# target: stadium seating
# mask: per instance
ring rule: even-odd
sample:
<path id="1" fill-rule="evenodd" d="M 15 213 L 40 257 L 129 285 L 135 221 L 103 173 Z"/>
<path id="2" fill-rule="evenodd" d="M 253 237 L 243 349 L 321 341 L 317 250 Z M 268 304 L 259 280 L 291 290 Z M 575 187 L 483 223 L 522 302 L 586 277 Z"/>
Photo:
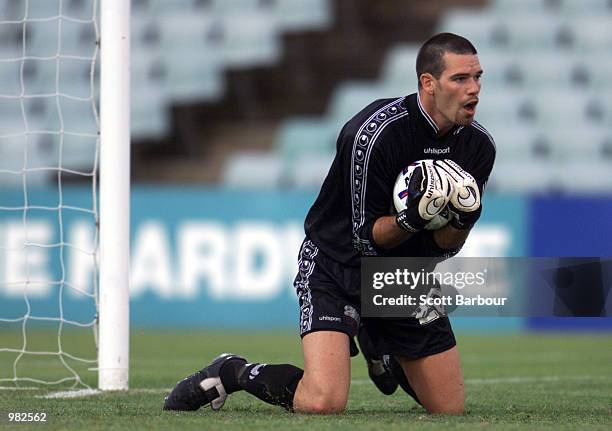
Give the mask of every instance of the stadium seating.
<path id="1" fill-rule="evenodd" d="M 495 137 L 498 151 L 495 172 L 490 187 L 511 192 L 544 192 L 553 188 L 579 192 L 586 190 L 601 191 L 612 189 L 607 172 L 612 172 L 612 68 L 609 53 L 612 49 L 612 3 L 606 0 L 590 0 L 583 2 L 568 0 L 493 0 L 488 8 L 478 10 L 460 9 L 448 11 L 441 19 L 437 30 L 459 33 L 471 39 L 477 47 L 484 72 L 483 85 L 477 118 Z M 337 133 L 344 122 L 369 102 L 388 95 L 400 95 L 414 91 L 412 84 L 418 45 L 400 45 L 389 51 L 377 82 L 347 82 L 338 86 L 329 104 L 326 114 L 319 120 L 288 120 L 279 130 L 276 147 L 283 155 L 287 170 L 297 175 L 292 157 L 301 160 L 311 154 L 314 158 L 330 149 L 334 125 Z M 595 163 L 592 171 L 601 176 L 601 183 L 588 173 L 590 163 Z M 294 178 L 292 183 L 305 185 L 313 182 Z M 575 184 L 576 176 L 590 176 L 588 180 Z"/>
<path id="2" fill-rule="evenodd" d="M 605 108 L 600 99 L 590 94 L 579 91 L 567 91 L 562 92 L 558 90 L 538 92 L 533 95 L 533 102 L 535 109 L 535 119 L 544 129 L 553 129 L 559 125 L 568 124 L 572 124 L 577 128 L 581 130 L 586 130 L 590 127 L 605 123 Z"/>
<path id="3" fill-rule="evenodd" d="M 584 84 L 584 86 L 593 91 L 599 91 L 612 88 L 612 82 L 610 82 L 610 76 L 612 76 L 612 57 L 608 56 L 602 56 L 594 54 L 581 54 L 574 67 L 573 72 L 574 76 L 582 80 Z M 604 98 L 607 100 L 610 98 Z"/>
<path id="4" fill-rule="evenodd" d="M 308 155 L 321 155 L 326 156 L 335 152 L 335 140 L 338 132 L 334 124 L 326 123 L 319 118 L 296 117 L 284 123 L 281 127 L 277 135 L 276 142 L 276 149 L 281 155 L 288 165 L 294 160 L 299 160 Z"/>
<path id="5" fill-rule="evenodd" d="M 22 133 L 25 129 L 24 121 L 20 101 L 17 99 L 10 99 L 0 98 L 0 135 L 5 135 L 9 134 Z"/>
<path id="6" fill-rule="evenodd" d="M 284 172 L 282 184 L 294 187 L 303 188 L 320 188 L 330 168 L 334 154 L 309 154 L 300 159 L 294 159 L 290 165 L 285 165 L 286 170 Z"/>
<path id="7" fill-rule="evenodd" d="M 610 128 L 600 127 L 579 128 L 567 125 L 563 126 L 559 125 L 559 127 L 547 130 L 545 134 L 553 153 L 553 158 L 562 162 L 573 160 L 587 164 L 602 161 L 610 161 L 610 156 L 606 151 L 606 144 L 612 136 L 612 131 Z"/>
<path id="8" fill-rule="evenodd" d="M 559 9 L 561 12 L 573 17 L 577 16 L 584 17 L 594 17 L 601 16 L 609 18 L 612 13 L 612 4 L 607 0 L 583 0 L 579 1 L 571 0 L 559 0 Z M 545 0 L 537 0 L 540 1 L 547 1 Z"/>
<path id="9" fill-rule="evenodd" d="M 283 165 L 279 156 L 274 153 L 245 152 L 235 154 L 224 167 L 224 170 L 222 175 L 224 184 L 233 188 L 271 188 L 278 187 L 281 183 L 283 172 Z"/>
<path id="10" fill-rule="evenodd" d="M 155 139 L 163 136 L 170 131 L 170 105 L 217 100 L 225 93 L 224 70 L 251 67 L 278 62 L 281 53 L 280 32 L 319 30 L 332 24 L 331 0 L 132 0 L 131 38 L 132 42 L 132 135 L 138 139 Z M 0 58 L 16 60 L 0 62 L 0 95 L 17 96 L 22 93 L 21 80 L 24 84 L 23 93 L 27 95 L 47 95 L 44 99 L 25 103 L 29 129 L 49 127 L 60 130 L 60 112 L 66 130 L 83 131 L 96 122 L 78 109 L 88 102 L 55 97 L 56 92 L 84 100 L 91 95 L 91 59 L 96 53 L 96 31 L 90 20 L 94 17 L 93 2 L 84 0 L 0 0 L 0 16 L 3 21 L 12 20 L 16 23 L 3 23 L 0 27 Z M 10 101 L 0 100 L 0 133 L 25 131 L 23 116 L 18 105 L 12 106 Z M 23 74 L 20 59 L 24 53 L 23 26 L 19 21 L 27 17 L 33 20 L 26 23 L 25 55 L 38 58 L 24 61 Z M 64 16 L 59 27 L 57 20 L 38 19 Z M 96 75 L 94 95 L 99 94 L 99 82 Z M 58 55 L 78 58 L 55 60 Z M 56 66 L 60 67 L 56 86 Z"/>
<path id="11" fill-rule="evenodd" d="M 502 125 L 516 128 L 526 124 L 528 125 L 534 122 L 536 118 L 534 109 L 530 100 L 526 92 L 519 89 L 498 87 L 484 91 L 480 96 L 480 100 L 477 111 L 477 120 L 487 128 L 492 128 Z"/>
<path id="12" fill-rule="evenodd" d="M 280 57 L 280 41 L 278 37 L 277 22 L 272 14 L 266 13 L 240 13 L 224 16 L 220 19 L 222 23 L 221 48 L 225 63 L 228 67 L 237 68 L 251 67 L 276 62 Z"/>
<path id="13" fill-rule="evenodd" d="M 519 76 L 520 84 L 528 91 L 536 92 L 548 89 L 553 90 L 570 90 L 574 87 L 580 87 L 580 78 L 576 75 L 575 70 L 578 63 L 577 57 L 569 52 L 567 55 L 561 55 L 557 52 L 553 51 L 537 52 L 532 51 L 525 54 L 520 54 L 513 56 L 514 66 Z"/>
<path id="14" fill-rule="evenodd" d="M 57 181 L 56 174 L 49 170 L 42 170 L 41 168 L 52 166 L 58 166 L 56 161 L 52 162 L 56 157 L 58 147 L 50 145 L 43 140 L 40 135 L 22 135 L 8 138 L 4 137 L 0 138 L 0 188 L 7 187 L 24 187 L 24 172 L 27 176 L 27 187 L 33 187 L 43 185 L 48 183 L 53 180 Z"/>
<path id="15" fill-rule="evenodd" d="M 327 0 L 276 0 L 270 2 L 275 15 L 277 17 L 279 28 L 283 31 L 321 30 L 332 25 L 332 19 L 331 2 Z"/>
<path id="16" fill-rule="evenodd" d="M 524 16 L 525 14 L 536 13 L 543 13 L 550 12 L 554 7 L 554 2 L 547 0 L 492 0 L 492 8 L 501 15 L 515 15 Z"/>
<path id="17" fill-rule="evenodd" d="M 485 49 L 478 48 L 479 61 L 483 69 L 482 84 L 487 89 L 491 88 L 493 89 L 500 88 L 504 89 L 520 87 L 525 79 L 524 72 L 521 67 L 522 63 L 517 57 L 496 49 L 485 48 Z"/>
<path id="18" fill-rule="evenodd" d="M 132 135 L 142 138 L 153 138 L 165 135 L 170 129 L 170 122 L 168 96 L 166 91 L 160 87 L 150 86 L 144 91 L 138 91 L 134 89 L 131 95 L 131 129 Z"/>
<path id="19" fill-rule="evenodd" d="M 612 63 L 608 54 L 612 48 L 612 4 L 607 0 L 493 0 L 483 9 L 450 9 L 440 20 L 437 30 L 464 34 L 476 44 L 485 73 L 477 119 L 492 132 L 498 144 L 498 167 L 507 165 L 509 173 L 527 152 L 536 160 L 567 160 L 571 157 L 582 157 L 610 165 L 610 131 L 612 127 Z M 315 30 L 329 27 L 333 20 L 332 1 L 325 0 L 132 0 L 132 131 L 135 138 L 153 138 L 162 136 L 170 130 L 170 105 L 175 104 L 218 100 L 225 92 L 224 72 L 229 69 L 253 67 L 278 62 L 281 57 L 280 36 L 282 32 Z M 60 29 L 55 21 L 33 21 L 26 24 L 25 54 L 42 58 L 26 60 L 21 68 L 23 24 L 19 23 L 0 25 L 0 57 L 17 61 L 0 61 L 0 95 L 13 96 L 21 94 L 21 79 L 24 94 L 48 96 L 24 103 L 29 128 L 59 128 L 60 117 L 76 132 L 95 124 L 95 119 L 79 115 L 79 109 L 91 94 L 90 59 L 96 52 L 95 29 L 85 21 L 93 17 L 92 2 L 76 0 L 65 1 L 29 0 L 28 18 L 65 16 Z M 288 119 L 279 129 L 274 148 L 274 158 L 281 167 L 276 181 L 301 185 L 314 184 L 320 176 L 293 168 L 296 161 L 312 157 L 313 166 L 323 163 L 335 151 L 335 139 L 342 124 L 355 114 L 357 109 L 378 98 L 399 96 L 415 91 L 414 68 L 418 45 L 400 45 L 389 51 L 376 81 L 347 81 L 337 87 L 323 116 Z M 25 131 L 23 114 L 3 98 L 0 102 L 0 131 Z M 0 0 L 2 19 L 22 20 L 25 13 L 26 0 Z M 518 183 L 502 180 L 500 184 L 518 188 Z M 82 58 L 55 60 L 57 54 Z M 83 99 L 57 98 L 56 93 Z M 585 131 L 586 138 L 576 144 L 581 131 Z M 59 65 L 59 81 L 55 84 L 56 65 Z M 554 169 L 543 170 L 553 178 Z"/>
<path id="20" fill-rule="evenodd" d="M 602 161 L 594 160 L 587 164 L 582 160 L 568 160 L 563 163 L 556 166 L 554 177 L 554 182 L 557 188 L 570 193 L 578 193 L 582 194 L 597 193 L 609 193 L 612 188 L 612 170 L 610 161 Z"/>
<path id="21" fill-rule="evenodd" d="M 20 79 L 21 61 L 19 60 L 8 62 L 0 62 L 0 95 L 13 95 L 13 96 L 21 94 L 21 83 Z"/>
<path id="22" fill-rule="evenodd" d="M 573 20 L 568 24 L 568 28 L 571 33 L 574 40 L 573 43 L 576 52 L 590 52 L 596 55 L 600 55 L 609 57 L 610 48 L 612 45 L 612 12 L 607 15 L 592 17 L 581 17 Z"/>
<path id="23" fill-rule="evenodd" d="M 152 90 L 151 103 L 163 103 L 167 105 L 158 107 L 133 106 L 132 110 L 142 122 L 138 121 L 131 127 L 135 138 L 149 138 L 162 135 L 168 130 L 167 126 L 149 129 L 143 126 L 148 123 L 146 116 L 137 114 L 143 108 L 147 111 L 155 110 L 155 119 L 169 111 L 168 104 L 218 100 L 225 93 L 223 70 L 253 67 L 270 64 L 278 61 L 281 53 L 280 32 L 314 30 L 323 28 L 331 24 L 330 0 L 281 0 L 271 1 L 249 0 L 179 0 L 175 1 L 157 0 L 133 0 L 132 33 L 133 65 L 141 58 L 137 53 L 142 51 L 153 52 L 162 62 L 163 74 L 155 84 L 163 89 Z M 147 67 L 134 66 L 132 82 L 149 81 L 147 77 L 140 75 L 147 72 Z M 167 125 L 171 119 L 166 119 L 163 123 Z"/>
<path id="24" fill-rule="evenodd" d="M 387 54 L 382 71 L 382 80 L 386 85 L 403 89 L 403 92 L 408 92 L 416 81 L 415 70 L 415 65 L 419 47 L 418 45 L 399 45 L 394 48 Z"/>
<path id="25" fill-rule="evenodd" d="M 516 162 L 531 158 L 538 160 L 546 159 L 550 158 L 550 154 L 547 137 L 538 127 L 526 124 L 519 127 L 517 125 L 503 124 L 498 126 L 490 127 L 487 129 L 494 137 L 496 143 L 497 153 L 497 160 Z"/>
<path id="26" fill-rule="evenodd" d="M 24 93 L 29 95 L 50 94 L 59 93 L 81 98 L 89 98 L 92 94 L 92 90 L 97 91 L 97 87 L 99 75 L 94 75 L 94 79 L 92 82 L 92 59 L 86 59 L 60 58 L 62 59 L 36 60 L 35 59 L 26 61 L 24 72 Z"/>
<path id="27" fill-rule="evenodd" d="M 514 163 L 496 162 L 494 175 L 491 176 L 487 186 L 487 190 L 499 192 L 502 191 L 509 193 L 519 194 L 524 193 L 545 193 L 551 191 L 556 187 L 555 180 L 558 165 L 552 161 L 546 161 L 530 159 L 525 159 L 524 156 L 521 160 Z"/>

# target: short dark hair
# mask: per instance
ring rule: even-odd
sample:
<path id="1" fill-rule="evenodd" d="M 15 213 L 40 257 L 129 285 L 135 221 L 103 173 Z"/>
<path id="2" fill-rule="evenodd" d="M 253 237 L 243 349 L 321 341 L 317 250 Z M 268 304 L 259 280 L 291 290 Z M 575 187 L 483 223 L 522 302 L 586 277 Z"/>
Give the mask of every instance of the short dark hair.
<path id="1" fill-rule="evenodd" d="M 420 77 L 423 73 L 429 73 L 437 79 L 440 77 L 445 67 L 443 57 L 446 52 L 457 54 L 477 54 L 477 50 L 469 40 L 461 36 L 451 33 L 440 33 L 433 36 L 423 44 L 418 53 L 416 61 L 416 69 L 418 84 L 421 88 Z"/>

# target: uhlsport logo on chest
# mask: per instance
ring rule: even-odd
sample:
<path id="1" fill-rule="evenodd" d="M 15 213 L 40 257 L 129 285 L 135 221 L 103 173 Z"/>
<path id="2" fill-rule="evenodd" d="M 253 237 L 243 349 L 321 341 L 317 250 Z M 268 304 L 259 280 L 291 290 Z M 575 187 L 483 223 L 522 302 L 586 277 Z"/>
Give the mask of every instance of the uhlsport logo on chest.
<path id="1" fill-rule="evenodd" d="M 433 154 L 437 155 L 446 154 L 450 154 L 450 146 L 449 146 L 445 148 L 425 148 L 423 152 L 425 153 L 423 154 Z"/>

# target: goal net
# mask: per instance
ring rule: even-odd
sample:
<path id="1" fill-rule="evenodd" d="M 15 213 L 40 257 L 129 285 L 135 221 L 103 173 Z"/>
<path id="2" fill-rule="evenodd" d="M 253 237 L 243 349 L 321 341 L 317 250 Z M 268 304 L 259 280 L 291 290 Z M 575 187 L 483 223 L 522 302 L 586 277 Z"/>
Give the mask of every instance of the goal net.
<path id="1" fill-rule="evenodd" d="M 61 388 L 88 389 L 97 386 L 100 308 L 98 281 L 100 266 L 99 166 L 101 142 L 99 108 L 100 78 L 100 4 L 99 0 L 0 0 L 0 388 Z M 111 4 L 117 0 L 101 0 Z"/>

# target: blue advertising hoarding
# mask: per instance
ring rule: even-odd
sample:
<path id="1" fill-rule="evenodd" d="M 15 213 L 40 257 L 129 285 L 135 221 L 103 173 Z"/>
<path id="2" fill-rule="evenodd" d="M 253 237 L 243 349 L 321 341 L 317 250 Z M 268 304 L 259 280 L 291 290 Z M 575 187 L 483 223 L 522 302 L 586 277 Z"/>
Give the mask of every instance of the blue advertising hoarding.
<path id="1" fill-rule="evenodd" d="M 230 190 L 193 187 L 135 187 L 132 192 L 131 217 L 131 322 L 134 327 L 279 328 L 296 328 L 298 314 L 292 281 L 296 271 L 297 252 L 303 237 L 303 220 L 316 195 L 315 191 Z M 61 307 L 64 319 L 80 322 L 91 321 L 95 308 L 93 300 L 84 293 L 92 292 L 95 239 L 92 214 L 75 209 L 93 207 L 91 188 L 65 187 L 61 196 L 62 211 L 57 210 L 61 197 L 53 189 L 29 190 L 27 198 L 28 211 L 18 210 L 26 203 L 22 190 L 0 191 L 4 208 L 0 213 L 0 318 L 18 318 L 28 312 L 33 316 L 59 316 Z M 462 251 L 461 256 L 524 256 L 535 253 L 538 235 L 546 230 L 539 226 L 534 232 L 534 208 L 529 200 L 514 196 L 488 194 L 485 198 L 483 216 Z M 507 318 L 494 321 L 456 318 L 455 325 L 458 329 L 516 329 L 522 327 L 524 320 Z M 23 247 L 24 232 L 30 245 Z M 27 304 L 24 298 L 24 287 L 27 283 Z"/>
<path id="2" fill-rule="evenodd" d="M 610 196 L 540 196 L 531 198 L 528 217 L 529 223 L 528 230 L 529 256 L 556 256 L 562 258 L 595 257 L 608 258 L 612 257 L 612 200 Z M 569 318 L 534 317 L 527 320 L 527 327 L 534 330 L 612 330 L 612 318 L 597 318 L 591 317 Z M 609 294 L 612 281 L 612 275 L 602 271 L 601 280 L 590 280 L 587 286 L 581 279 L 576 280 L 585 295 L 602 294 L 608 297 L 602 300 L 609 304 L 612 299 Z M 565 259 L 567 265 L 572 265 L 571 260 Z"/>

